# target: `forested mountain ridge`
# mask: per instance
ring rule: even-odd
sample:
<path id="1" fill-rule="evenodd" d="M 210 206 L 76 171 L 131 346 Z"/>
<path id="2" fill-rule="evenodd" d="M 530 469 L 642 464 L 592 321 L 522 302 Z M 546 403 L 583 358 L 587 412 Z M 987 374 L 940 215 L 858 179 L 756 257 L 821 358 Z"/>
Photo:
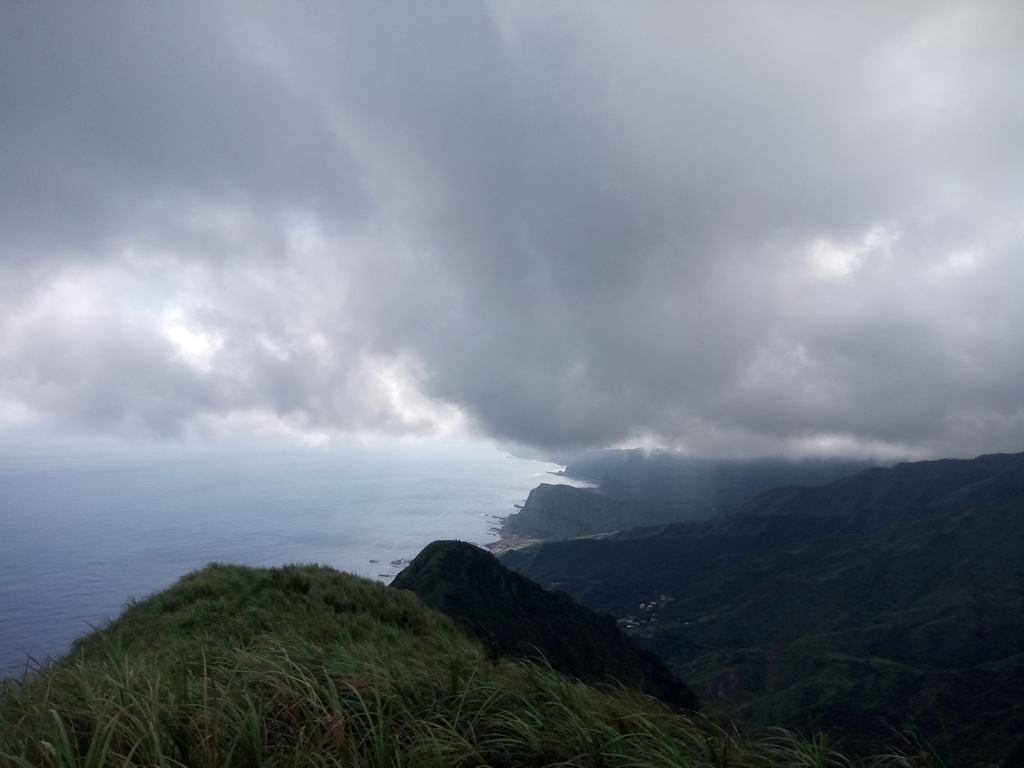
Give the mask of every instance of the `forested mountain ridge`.
<path id="1" fill-rule="evenodd" d="M 698 459 L 667 451 L 650 451 L 641 449 L 599 451 L 582 455 L 568 463 L 563 475 L 596 483 L 603 493 L 616 498 L 657 499 L 722 508 L 729 508 L 767 490 L 788 485 L 814 486 L 852 475 L 870 466 L 868 462 L 825 459 L 795 461 L 783 459 Z"/>
<path id="2" fill-rule="evenodd" d="M 872 469 L 818 488 L 782 488 L 762 494 L 731 515 L 713 520 L 629 531 L 605 537 L 548 543 L 503 555 L 501 561 L 547 586 L 557 586 L 596 610 L 612 613 L 701 695 L 744 720 L 813 730 L 822 727 L 856 746 L 911 730 L 940 745 L 947 732 L 955 754 L 1003 761 L 1005 765 L 1024 764 L 1024 490 L 1024 454 L 902 464 L 890 469 Z"/>
<path id="3" fill-rule="evenodd" d="M 663 499 L 648 499 L 616 498 L 592 489 L 583 489 L 565 485 L 541 484 L 531 491 L 521 510 L 506 519 L 505 525 L 509 533 L 517 536 L 549 540 L 573 538 L 637 527 L 663 524 L 691 519 L 705 519 L 714 513 L 714 507 L 674 502 Z"/>
<path id="4" fill-rule="evenodd" d="M 499 656 L 511 656 L 542 661 L 557 671 L 590 684 L 634 687 L 683 710 L 696 710 L 700 705 L 692 692 L 672 676 L 662 660 L 649 651 L 637 647 L 610 619 L 583 607 L 561 592 L 544 590 L 534 582 L 502 566 L 493 555 L 471 544 L 454 541 L 436 541 L 426 547 L 394 580 L 390 586 L 414 593 L 428 606 L 445 614 Z"/>
<path id="5" fill-rule="evenodd" d="M 819 487 L 779 488 L 762 493 L 737 509 L 735 516 L 803 514 L 847 522 L 854 525 L 881 525 L 918 516 L 928 516 L 957 504 L 986 501 L 1001 501 L 1024 495 L 1024 454 L 990 454 L 967 460 L 950 459 L 901 463 L 889 469 L 869 468 L 855 475 Z"/>
<path id="6" fill-rule="evenodd" d="M 816 485 L 853 474 L 867 466 L 862 463 L 823 460 L 798 462 L 779 460 L 705 460 L 688 458 L 669 453 L 652 453 L 638 449 L 626 451 L 603 451 L 585 455 L 566 466 L 565 475 L 600 484 L 597 489 L 543 484 L 532 490 L 520 512 L 509 516 L 506 522 L 507 531 L 514 536 L 545 540 L 571 538 L 676 522 L 707 519 L 717 516 L 769 489 L 789 485 Z"/>

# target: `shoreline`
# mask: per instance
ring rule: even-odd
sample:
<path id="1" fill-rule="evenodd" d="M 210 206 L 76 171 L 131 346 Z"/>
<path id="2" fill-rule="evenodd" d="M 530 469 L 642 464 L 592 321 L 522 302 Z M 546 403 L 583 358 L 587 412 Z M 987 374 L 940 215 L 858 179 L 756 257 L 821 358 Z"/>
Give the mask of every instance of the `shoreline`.
<path id="1" fill-rule="evenodd" d="M 498 540 L 487 543 L 484 546 L 491 554 L 497 556 L 507 551 L 520 548 L 545 541 L 542 539 L 527 537 L 522 537 L 512 533 L 508 530 L 507 525 L 508 516 L 501 518 L 500 524 L 491 530 L 499 536 Z"/>
<path id="2" fill-rule="evenodd" d="M 522 548 L 547 541 L 546 539 L 520 536 L 512 533 L 508 530 L 507 524 L 508 518 L 522 510 L 522 505 L 515 503 L 516 511 L 504 516 L 491 515 L 491 519 L 499 523 L 489 530 L 498 536 L 497 540 L 486 543 L 482 546 L 496 556 L 510 550 Z M 579 479 L 567 474 L 565 468 L 556 471 L 548 469 L 545 473 L 556 477 L 563 478 L 570 482 L 558 483 L 578 488 L 598 488 L 599 484 L 592 481 Z"/>

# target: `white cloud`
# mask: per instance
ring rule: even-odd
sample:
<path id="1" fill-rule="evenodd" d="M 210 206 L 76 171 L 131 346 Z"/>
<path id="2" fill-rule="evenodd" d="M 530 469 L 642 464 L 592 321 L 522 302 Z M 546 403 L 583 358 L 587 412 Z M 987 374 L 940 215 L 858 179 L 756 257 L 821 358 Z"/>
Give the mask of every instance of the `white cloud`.
<path id="1" fill-rule="evenodd" d="M 207 333 L 191 331 L 182 325 L 172 324 L 164 327 L 164 332 L 168 338 L 174 345 L 177 351 L 177 356 L 188 364 L 205 373 L 211 371 L 211 362 L 215 354 L 223 345 L 223 340 Z"/>
<path id="2" fill-rule="evenodd" d="M 32 417 L 80 430 L 166 436 L 225 429 L 329 439 L 333 434 L 482 434 L 542 446 L 597 446 L 642 438 L 706 455 L 811 452 L 918 456 L 1020 448 L 1024 253 L 1021 123 L 1024 14 L 1003 3 L 757 5 L 451 4 L 335 4 L 312 0 L 290 4 L 211 3 L 198 8 L 130 5 L 45 13 L 34 3 L 0 7 L 0 85 L 6 104 L 0 139 L 0 395 L 9 422 Z"/>
<path id="3" fill-rule="evenodd" d="M 809 251 L 809 258 L 812 274 L 819 279 L 831 279 L 842 278 L 859 269 L 872 260 L 891 258 L 893 246 L 898 242 L 900 236 L 898 232 L 881 225 L 873 225 L 858 241 L 838 243 L 825 238 L 816 239 L 811 245 Z"/>

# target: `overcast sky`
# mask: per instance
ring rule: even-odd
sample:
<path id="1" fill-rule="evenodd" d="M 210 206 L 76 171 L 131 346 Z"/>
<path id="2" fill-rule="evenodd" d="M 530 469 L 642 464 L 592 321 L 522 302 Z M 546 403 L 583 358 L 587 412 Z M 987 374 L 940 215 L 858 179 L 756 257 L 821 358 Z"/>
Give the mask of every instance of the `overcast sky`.
<path id="1" fill-rule="evenodd" d="M 279 433 L 312 440 L 349 435 L 476 435 L 548 450 L 640 444 L 674 447 L 699 456 L 824 455 L 918 458 L 1024 450 L 1024 4 L 1018 2 L 426 3 L 240 2 L 97 3 L 11 2 L 0 3 L 0 436 L 46 430 L 144 439 Z"/>

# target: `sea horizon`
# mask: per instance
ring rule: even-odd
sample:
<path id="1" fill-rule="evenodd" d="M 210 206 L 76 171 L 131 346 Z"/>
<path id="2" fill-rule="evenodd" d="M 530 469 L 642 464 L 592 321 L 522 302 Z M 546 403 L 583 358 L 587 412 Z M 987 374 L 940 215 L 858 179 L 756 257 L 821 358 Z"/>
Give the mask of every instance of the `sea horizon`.
<path id="1" fill-rule="evenodd" d="M 215 561 L 262 567 L 315 562 L 386 583 L 431 540 L 456 538 L 482 546 L 498 538 L 500 522 L 541 482 L 576 483 L 553 473 L 563 466 L 538 460 L 518 458 L 490 443 L 466 441 L 377 441 L 324 447 L 219 445 L 100 446 L 74 443 L 0 446 L 0 677 L 10 677 L 66 653 L 74 639 L 116 617 L 126 603 L 163 589 L 187 573 Z"/>

